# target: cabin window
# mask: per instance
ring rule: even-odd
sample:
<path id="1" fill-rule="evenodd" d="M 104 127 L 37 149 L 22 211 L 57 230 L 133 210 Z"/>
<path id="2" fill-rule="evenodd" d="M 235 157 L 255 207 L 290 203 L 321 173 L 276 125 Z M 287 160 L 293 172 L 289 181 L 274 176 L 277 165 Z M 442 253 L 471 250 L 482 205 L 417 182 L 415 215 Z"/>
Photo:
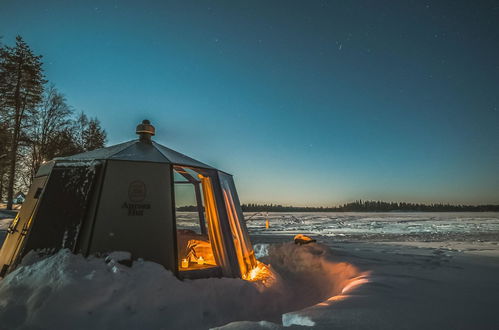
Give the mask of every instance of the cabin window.
<path id="1" fill-rule="evenodd" d="M 238 197 L 235 188 L 232 176 L 219 171 L 219 177 L 224 201 L 227 213 L 231 231 L 235 249 L 242 278 L 245 278 L 251 270 L 255 268 L 257 264 L 256 260 L 246 227 L 244 223 L 244 218 Z"/>
<path id="2" fill-rule="evenodd" d="M 221 276 L 221 268 L 224 262 L 223 242 L 219 224 L 219 220 L 213 191 L 212 180 L 213 175 L 209 171 L 193 168 L 174 166 L 174 184 L 176 215 L 178 263 L 179 276 L 190 278 L 213 276 Z M 206 275 L 207 271 L 214 274 Z M 194 274 L 198 275 L 191 276 L 187 273 Z"/>

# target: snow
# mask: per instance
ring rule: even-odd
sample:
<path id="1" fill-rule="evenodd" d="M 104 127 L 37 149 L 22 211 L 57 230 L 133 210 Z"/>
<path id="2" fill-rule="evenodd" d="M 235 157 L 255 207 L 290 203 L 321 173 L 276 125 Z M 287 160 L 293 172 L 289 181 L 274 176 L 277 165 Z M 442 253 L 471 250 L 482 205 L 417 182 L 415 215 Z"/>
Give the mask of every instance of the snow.
<path id="1" fill-rule="evenodd" d="M 60 167 L 77 167 L 75 168 L 82 167 L 94 168 L 98 165 L 102 164 L 102 162 L 98 160 L 88 160 L 86 161 L 71 161 L 67 162 L 61 161 L 57 162 L 57 166 Z"/>
<path id="2" fill-rule="evenodd" d="M 499 323 L 497 297 L 499 293 L 499 213 L 270 213 L 266 216 L 254 216 L 248 224 L 256 252 L 268 250 L 272 252 L 272 246 L 288 241 L 297 233 L 309 234 L 321 243 L 330 247 L 335 260 L 346 262 L 370 275 L 356 277 L 343 287 L 342 292 L 310 306 L 283 314 L 281 322 L 276 322 L 271 327 L 254 322 L 234 322 L 227 325 L 222 329 L 282 329 L 288 326 L 295 328 L 313 324 L 314 329 L 495 329 Z M 270 229 L 265 229 L 265 219 L 270 220 Z M 246 214 L 247 219 L 254 214 Z"/>
<path id="3" fill-rule="evenodd" d="M 339 212 L 337 213 L 268 213 L 268 215 L 254 215 L 248 213 L 247 218 L 251 218 L 247 225 L 252 234 L 272 235 L 276 234 L 280 235 L 285 234 L 293 235 L 300 234 L 317 235 L 335 237 L 349 237 L 359 235 L 396 235 L 400 237 L 406 237 L 414 234 L 431 233 L 437 235 L 454 234 L 476 232 L 499 232 L 499 217 L 497 212 L 469 213 L 465 212 L 459 213 L 433 213 L 413 212 L 367 213 Z M 269 220 L 270 228 L 265 230 L 265 220 Z"/>
<path id="4" fill-rule="evenodd" d="M 288 327 L 294 325 L 298 325 L 311 327 L 315 325 L 315 322 L 309 318 L 309 317 L 294 313 L 286 313 L 288 314 L 284 314 L 282 320 L 283 326 Z"/>
<path id="5" fill-rule="evenodd" d="M 7 231 L 12 222 L 15 217 L 15 213 L 11 211 L 0 210 L 0 242 L 3 242 L 7 234 Z"/>
<path id="6" fill-rule="evenodd" d="M 136 261 L 130 268 L 119 263 L 131 257 L 127 252 L 115 252 L 104 258 L 84 258 L 64 250 L 47 257 L 31 251 L 23 261 L 23 265 L 0 281 L 0 319 L 5 327 L 12 329 L 36 327 L 43 329 L 65 328 L 78 329 L 107 329 L 111 327 L 123 329 L 205 329 L 209 327 L 220 326 L 236 320 L 264 320 L 280 322 L 283 314 L 320 302 L 326 298 L 340 293 L 350 280 L 361 274 L 353 265 L 335 262 L 328 248 L 319 244 L 300 246 L 290 242 L 271 246 L 264 261 L 269 262 L 276 275 L 273 283 L 250 282 L 239 279 L 209 279 L 180 281 L 160 265 L 145 261 Z"/>
<path id="7" fill-rule="evenodd" d="M 258 259 L 268 256 L 269 252 L 269 244 L 265 244 L 265 243 L 263 244 L 257 244 L 253 245 L 254 250 L 255 254 L 255 257 Z"/>
<path id="8" fill-rule="evenodd" d="M 253 322 L 249 321 L 238 321 L 236 322 L 232 322 L 224 326 L 214 328 L 212 329 L 223 330 L 227 329 L 234 330 L 245 330 L 262 329 L 275 330 L 282 329 L 282 327 L 274 323 L 266 321 Z"/>
<path id="9" fill-rule="evenodd" d="M 105 258 L 84 258 L 64 250 L 50 257 L 44 257 L 32 252 L 27 255 L 20 267 L 0 282 L 0 328 L 13 329 L 208 329 L 275 329 L 298 328 L 329 329 L 342 328 L 385 329 L 389 328 L 420 329 L 464 328 L 483 329 L 495 328 L 499 322 L 497 295 L 499 290 L 499 213 L 271 213 L 266 216 L 254 216 L 248 224 L 256 255 L 262 262 L 269 264 L 275 275 L 275 281 L 268 285 L 236 279 L 210 279 L 180 281 L 160 265 L 145 261 L 135 261 L 130 268 L 121 263 L 130 259 L 129 252 L 116 251 Z M 300 246 L 292 243 L 293 236 L 299 233 L 310 235 L 319 242 Z M 186 212 L 180 215 L 186 221 L 197 214 Z M 264 229 L 267 218 L 271 228 Z"/>
<path id="10" fill-rule="evenodd" d="M 6 231 L 12 222 L 13 220 L 13 218 L 3 218 L 5 219 L 0 219 L 0 231 Z"/>

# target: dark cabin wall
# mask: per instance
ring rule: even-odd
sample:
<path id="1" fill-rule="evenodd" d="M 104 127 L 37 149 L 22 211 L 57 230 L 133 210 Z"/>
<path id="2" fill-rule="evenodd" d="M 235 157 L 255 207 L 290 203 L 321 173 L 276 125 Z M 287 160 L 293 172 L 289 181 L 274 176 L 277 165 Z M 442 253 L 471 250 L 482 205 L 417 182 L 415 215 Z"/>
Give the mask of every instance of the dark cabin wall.
<path id="1" fill-rule="evenodd" d="M 90 254 L 105 253 L 116 251 L 130 251 L 133 259 L 141 258 L 158 263 L 175 272 L 176 266 L 176 239 L 172 205 L 171 176 L 172 169 L 170 164 L 160 163 L 108 160 L 90 245 L 89 250 Z"/>
<path id="2" fill-rule="evenodd" d="M 86 258 L 89 254 L 90 243 L 95 222 L 96 215 L 99 204 L 103 183 L 106 167 L 107 161 L 101 160 L 101 165 L 97 174 L 96 173 L 95 182 L 93 186 L 88 199 L 87 210 L 83 221 L 81 226 L 79 235 L 77 239 L 76 245 L 73 252 L 84 255 Z"/>
<path id="3" fill-rule="evenodd" d="M 19 257 L 21 258 L 31 250 L 40 249 L 45 249 L 56 251 L 62 248 L 67 248 L 74 251 L 81 227 L 86 214 L 91 192 L 99 173 L 101 165 L 98 161 L 92 163 L 74 164 L 56 164 L 53 168 L 48 179 L 35 216 L 33 218 L 32 224 Z"/>

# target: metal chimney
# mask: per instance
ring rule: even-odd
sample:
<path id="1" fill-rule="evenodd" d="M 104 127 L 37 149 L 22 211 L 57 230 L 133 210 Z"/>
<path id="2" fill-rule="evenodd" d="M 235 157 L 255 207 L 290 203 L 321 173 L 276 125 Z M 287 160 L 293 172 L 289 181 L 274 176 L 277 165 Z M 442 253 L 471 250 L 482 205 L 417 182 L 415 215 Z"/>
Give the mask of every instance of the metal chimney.
<path id="1" fill-rule="evenodd" d="M 151 144 L 151 137 L 156 134 L 155 133 L 155 129 L 153 125 L 151 125 L 149 120 L 146 119 L 142 121 L 142 123 L 137 126 L 136 130 L 136 134 L 138 134 L 141 142 L 147 143 Z"/>

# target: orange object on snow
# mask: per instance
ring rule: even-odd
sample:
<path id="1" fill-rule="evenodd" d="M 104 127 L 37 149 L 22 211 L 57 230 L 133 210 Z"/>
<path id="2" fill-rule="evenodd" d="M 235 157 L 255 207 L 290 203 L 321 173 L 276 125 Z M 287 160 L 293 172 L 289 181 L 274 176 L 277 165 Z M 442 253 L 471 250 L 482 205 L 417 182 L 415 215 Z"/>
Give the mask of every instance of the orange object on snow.
<path id="1" fill-rule="evenodd" d="M 295 236 L 294 239 L 295 244 L 299 244 L 301 245 L 316 242 L 316 240 L 312 238 L 302 234 L 299 234 Z"/>

